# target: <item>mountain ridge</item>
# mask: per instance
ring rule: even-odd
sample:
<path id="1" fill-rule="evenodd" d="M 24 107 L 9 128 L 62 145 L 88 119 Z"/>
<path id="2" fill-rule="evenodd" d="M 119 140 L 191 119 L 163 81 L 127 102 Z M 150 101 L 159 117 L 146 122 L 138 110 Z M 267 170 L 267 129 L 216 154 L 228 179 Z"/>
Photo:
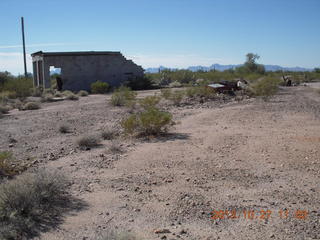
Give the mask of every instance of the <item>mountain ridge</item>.
<path id="1" fill-rule="evenodd" d="M 215 70 L 220 71 L 224 71 L 229 69 L 233 69 L 241 66 L 244 64 L 235 64 L 223 65 L 219 64 L 215 63 L 217 64 L 213 64 L 210 66 L 204 66 L 200 65 L 196 66 L 190 66 L 187 68 L 173 68 L 162 66 L 157 67 L 159 68 L 147 68 L 146 67 L 145 72 L 150 73 L 156 73 L 160 71 L 158 70 L 180 70 L 184 69 L 185 70 L 189 70 L 195 72 L 200 70 L 205 71 Z M 297 72 L 301 71 L 304 72 L 308 72 L 313 71 L 313 69 L 300 67 L 296 66 L 297 67 L 284 67 L 277 65 L 272 65 L 268 64 L 270 65 L 264 65 L 266 71 L 270 71 L 272 72 L 281 70 L 284 71 L 288 71 Z"/>

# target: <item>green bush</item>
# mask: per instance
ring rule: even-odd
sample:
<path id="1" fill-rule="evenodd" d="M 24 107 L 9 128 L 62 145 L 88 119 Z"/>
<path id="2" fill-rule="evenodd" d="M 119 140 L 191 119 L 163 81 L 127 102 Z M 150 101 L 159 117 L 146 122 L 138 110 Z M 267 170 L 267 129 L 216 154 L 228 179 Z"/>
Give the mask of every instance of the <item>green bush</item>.
<path id="1" fill-rule="evenodd" d="M 97 81 L 91 84 L 91 92 L 94 94 L 102 94 L 107 93 L 107 92 L 109 88 L 109 84 L 105 82 Z"/>
<path id="2" fill-rule="evenodd" d="M 151 80 L 148 76 L 142 76 L 144 77 L 137 78 L 133 78 L 128 80 L 124 85 L 134 90 L 140 90 L 151 89 L 153 88 L 153 84 Z"/>
<path id="3" fill-rule="evenodd" d="M 33 84 L 32 79 L 30 78 L 24 79 L 26 78 L 15 78 L 5 82 L 2 87 L 2 91 L 16 92 L 16 97 L 24 98 L 30 96 L 32 92 Z"/>
<path id="4" fill-rule="evenodd" d="M 267 98 L 277 93 L 279 87 L 280 81 L 279 79 L 271 77 L 266 77 L 262 79 L 257 81 L 252 84 L 251 84 L 250 88 L 252 92 L 255 96 L 261 96 L 265 98 Z"/>
<path id="5" fill-rule="evenodd" d="M 161 97 L 157 96 L 148 96 L 144 98 L 139 101 L 140 104 L 144 109 L 153 108 L 157 106 L 161 100 Z"/>
<path id="6" fill-rule="evenodd" d="M 17 97 L 17 96 L 16 92 L 12 91 L 2 91 L 4 92 L 0 92 L 0 102 L 3 102 L 7 100 L 8 99 L 16 99 Z"/>
<path id="7" fill-rule="evenodd" d="M 112 94 L 111 99 L 111 104 L 114 106 L 123 106 L 127 105 L 128 106 L 132 105 L 136 98 L 136 96 L 137 94 L 129 88 L 127 87 L 122 86 L 119 88 Z"/>
<path id="8" fill-rule="evenodd" d="M 57 221 L 59 215 L 64 208 L 67 202 L 66 194 L 67 182 L 63 176 L 54 172 L 49 172 L 41 170 L 36 173 L 21 175 L 15 179 L 5 182 L 0 185 L 0 239 L 5 239 L 9 240 L 18 239 L 30 239 L 38 235 L 39 231 L 48 228 Z"/>
<path id="9" fill-rule="evenodd" d="M 84 97 L 89 95 L 87 91 L 83 90 L 81 90 L 78 92 L 78 96 Z"/>
<path id="10" fill-rule="evenodd" d="M 214 89 L 204 86 L 198 86 L 194 87 L 191 87 L 187 88 L 185 92 L 187 97 L 192 98 L 198 97 L 210 99 L 215 97 L 216 95 Z"/>
<path id="11" fill-rule="evenodd" d="M 142 135 L 158 135 L 167 131 L 168 127 L 174 123 L 172 120 L 172 116 L 170 113 L 161 111 L 156 108 L 149 108 L 143 112 L 136 114 L 132 114 L 126 119 L 121 122 L 121 125 L 126 133 L 128 134 L 141 136 Z"/>

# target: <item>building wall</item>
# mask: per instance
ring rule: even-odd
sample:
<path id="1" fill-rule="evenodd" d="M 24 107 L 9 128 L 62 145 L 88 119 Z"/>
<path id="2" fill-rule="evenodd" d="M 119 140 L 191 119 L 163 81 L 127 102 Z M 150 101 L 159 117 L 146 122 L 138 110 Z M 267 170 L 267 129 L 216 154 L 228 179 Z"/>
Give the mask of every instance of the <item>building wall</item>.
<path id="1" fill-rule="evenodd" d="M 143 69 L 131 61 L 126 59 L 122 54 L 112 54 L 108 55 L 94 55 L 72 56 L 74 55 L 66 56 L 43 56 L 44 73 L 44 82 L 45 88 L 50 88 L 50 75 L 49 70 L 50 66 L 54 66 L 56 68 L 61 68 L 61 75 L 63 83 L 63 90 L 79 91 L 80 90 L 90 90 L 90 84 L 98 80 L 101 81 L 106 82 L 115 87 L 119 86 L 130 78 L 141 77 L 143 76 Z"/>

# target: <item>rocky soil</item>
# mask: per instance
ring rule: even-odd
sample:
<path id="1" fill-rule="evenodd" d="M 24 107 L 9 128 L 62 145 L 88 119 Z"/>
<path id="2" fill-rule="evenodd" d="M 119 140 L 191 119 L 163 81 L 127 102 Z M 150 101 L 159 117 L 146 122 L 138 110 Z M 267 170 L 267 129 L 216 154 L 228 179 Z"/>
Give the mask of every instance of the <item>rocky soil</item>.
<path id="1" fill-rule="evenodd" d="M 64 222 L 58 228 L 42 234 L 39 239 L 96 239 L 110 230 L 120 232 L 131 231 L 142 239 L 320 239 L 320 151 L 320 96 L 309 86 L 298 87 L 282 88 L 278 94 L 266 102 L 259 99 L 249 99 L 241 101 L 218 101 L 208 104 L 186 105 L 179 107 L 168 107 L 180 124 L 176 125 L 168 136 L 151 139 L 120 139 L 118 143 L 123 152 L 118 153 L 109 152 L 110 141 L 104 140 L 100 147 L 85 151 L 79 149 L 74 142 L 82 135 L 100 134 L 103 128 L 115 126 L 128 113 L 128 109 L 112 107 L 107 101 L 110 96 L 94 95 L 77 100 L 43 104 L 41 110 L 20 112 L 15 110 L 0 120 L 0 149 L 13 152 L 17 160 L 30 163 L 36 168 L 41 167 L 62 171 L 71 181 L 71 194 L 86 203 L 86 207 L 77 211 L 65 213 Z M 72 128 L 71 133 L 63 134 L 58 131 L 60 124 L 69 124 Z M 150 95 L 155 92 L 139 92 L 140 96 Z"/>

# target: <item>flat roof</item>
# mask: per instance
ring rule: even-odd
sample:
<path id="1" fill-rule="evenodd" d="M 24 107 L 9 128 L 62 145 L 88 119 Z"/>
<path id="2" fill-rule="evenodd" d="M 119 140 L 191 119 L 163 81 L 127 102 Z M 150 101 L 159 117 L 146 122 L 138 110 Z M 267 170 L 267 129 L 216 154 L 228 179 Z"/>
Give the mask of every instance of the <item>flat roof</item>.
<path id="1" fill-rule="evenodd" d="M 32 53 L 31 56 L 52 56 L 79 56 L 96 55 L 121 55 L 121 53 L 120 52 L 112 51 L 88 51 L 70 52 L 47 52 L 37 51 L 39 52 Z"/>

